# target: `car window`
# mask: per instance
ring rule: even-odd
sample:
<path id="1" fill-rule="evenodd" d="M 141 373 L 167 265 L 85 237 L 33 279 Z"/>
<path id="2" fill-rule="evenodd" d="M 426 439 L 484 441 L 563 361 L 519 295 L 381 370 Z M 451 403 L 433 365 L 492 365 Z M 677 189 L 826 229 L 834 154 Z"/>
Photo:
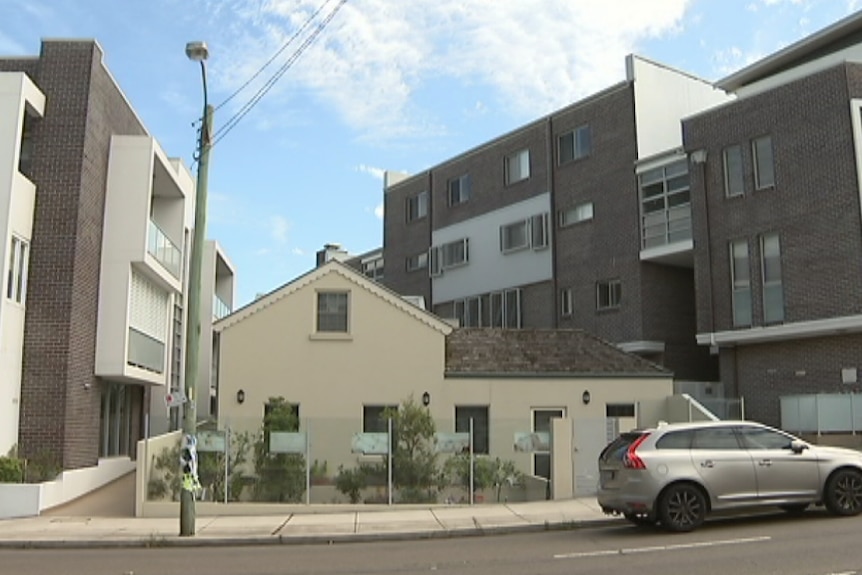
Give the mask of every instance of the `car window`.
<path id="1" fill-rule="evenodd" d="M 769 429 L 754 427 L 742 427 L 738 429 L 742 438 L 743 444 L 747 449 L 756 450 L 779 449 L 790 449 L 793 438 L 782 433 Z"/>
<path id="2" fill-rule="evenodd" d="M 624 455 L 629 446 L 642 435 L 642 433 L 632 432 L 624 433 L 617 437 L 614 441 L 607 445 L 600 455 L 600 461 L 622 461 Z"/>
<path id="3" fill-rule="evenodd" d="M 656 442 L 655 449 L 691 449 L 694 434 L 692 430 L 682 430 L 681 431 L 667 432 Z"/>
<path id="4" fill-rule="evenodd" d="M 741 449 L 737 436 L 732 427 L 711 427 L 695 430 L 694 436 L 692 444 L 692 449 L 727 450 L 737 450 Z"/>

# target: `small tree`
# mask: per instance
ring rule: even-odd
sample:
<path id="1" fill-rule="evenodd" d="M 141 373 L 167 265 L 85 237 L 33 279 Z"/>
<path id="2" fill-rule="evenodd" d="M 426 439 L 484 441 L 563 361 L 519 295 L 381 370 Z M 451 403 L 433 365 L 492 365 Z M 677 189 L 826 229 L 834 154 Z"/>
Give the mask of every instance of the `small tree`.
<path id="1" fill-rule="evenodd" d="M 269 452 L 269 440 L 271 432 L 298 432 L 299 422 L 294 406 L 281 397 L 270 397 L 264 418 L 262 431 L 254 445 L 255 461 L 255 470 L 258 477 L 254 490 L 254 497 L 256 501 L 279 502 L 300 502 L 306 488 L 305 470 L 305 457 L 300 454 L 274 454 Z"/>
<path id="2" fill-rule="evenodd" d="M 417 404 L 412 396 L 402 402 L 399 410 L 389 409 L 383 411 L 382 418 L 392 418 L 393 434 L 393 484 L 399 488 L 402 502 L 422 502 L 433 501 L 436 497 L 434 490 L 438 477 L 436 455 L 433 446 L 433 439 L 436 428 L 434 421 L 427 409 Z"/>
<path id="3" fill-rule="evenodd" d="M 494 487 L 495 491 L 496 501 L 500 502 L 502 487 L 506 485 L 520 485 L 523 481 L 523 474 L 516 467 L 514 462 L 510 460 L 503 461 L 499 458 L 492 459 L 485 457 L 474 457 L 473 464 L 473 487 L 474 491 L 482 490 Z M 470 491 L 470 455 L 462 453 L 450 458 L 444 466 L 444 473 L 448 479 Z"/>

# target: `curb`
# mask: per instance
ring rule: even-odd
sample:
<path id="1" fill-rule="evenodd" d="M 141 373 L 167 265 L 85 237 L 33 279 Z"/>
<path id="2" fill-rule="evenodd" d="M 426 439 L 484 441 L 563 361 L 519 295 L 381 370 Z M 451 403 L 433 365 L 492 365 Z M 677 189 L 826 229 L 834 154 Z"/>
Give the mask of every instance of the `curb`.
<path id="1" fill-rule="evenodd" d="M 91 549 L 108 549 L 131 548 L 144 549 L 210 547 L 236 547 L 286 545 L 326 545 L 377 542 L 388 542 L 446 539 L 554 531 L 580 530 L 618 525 L 622 522 L 620 518 L 605 518 L 594 520 L 588 520 L 469 529 L 462 530 L 402 532 L 332 535 L 318 535 L 234 537 L 207 538 L 151 535 L 147 537 L 125 539 L 63 540 L 0 540 L 0 550 Z"/>

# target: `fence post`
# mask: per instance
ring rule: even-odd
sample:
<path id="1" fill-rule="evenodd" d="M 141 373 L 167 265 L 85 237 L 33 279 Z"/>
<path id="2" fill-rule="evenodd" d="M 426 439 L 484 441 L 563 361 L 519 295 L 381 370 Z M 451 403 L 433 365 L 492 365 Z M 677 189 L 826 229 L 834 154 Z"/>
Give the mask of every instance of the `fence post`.
<path id="1" fill-rule="evenodd" d="M 229 426 L 225 426 L 225 468 L 224 491 L 224 503 L 228 505 L 229 497 L 229 477 L 230 455 L 230 430 Z"/>
<path id="2" fill-rule="evenodd" d="M 387 477 L 388 505 L 392 506 L 392 489 L 393 491 L 392 480 L 393 473 L 392 466 L 392 419 L 390 416 L 388 419 L 388 455 L 387 453 L 388 463 L 387 467 L 388 469 Z"/>
<path id="3" fill-rule="evenodd" d="M 470 456 L 469 455 L 470 474 L 469 476 L 470 480 L 469 490 L 470 488 L 470 505 L 474 505 L 474 454 L 473 431 L 473 418 L 471 417 L 469 421 L 469 430 L 470 434 L 469 441 L 469 450 Z"/>
<path id="4" fill-rule="evenodd" d="M 310 427 L 307 419 L 306 418 L 305 437 L 306 442 L 305 447 L 306 471 L 306 505 L 310 505 L 311 485 L 311 465 L 310 442 Z"/>

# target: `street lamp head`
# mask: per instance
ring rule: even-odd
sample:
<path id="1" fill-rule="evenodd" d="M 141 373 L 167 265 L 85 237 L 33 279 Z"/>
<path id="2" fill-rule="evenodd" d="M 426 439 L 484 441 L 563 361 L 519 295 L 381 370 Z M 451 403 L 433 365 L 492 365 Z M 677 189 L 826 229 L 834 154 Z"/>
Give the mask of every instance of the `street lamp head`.
<path id="1" fill-rule="evenodd" d="M 206 43 L 202 41 L 187 42 L 186 49 L 186 56 L 193 61 L 202 62 L 208 58 L 208 48 Z"/>

